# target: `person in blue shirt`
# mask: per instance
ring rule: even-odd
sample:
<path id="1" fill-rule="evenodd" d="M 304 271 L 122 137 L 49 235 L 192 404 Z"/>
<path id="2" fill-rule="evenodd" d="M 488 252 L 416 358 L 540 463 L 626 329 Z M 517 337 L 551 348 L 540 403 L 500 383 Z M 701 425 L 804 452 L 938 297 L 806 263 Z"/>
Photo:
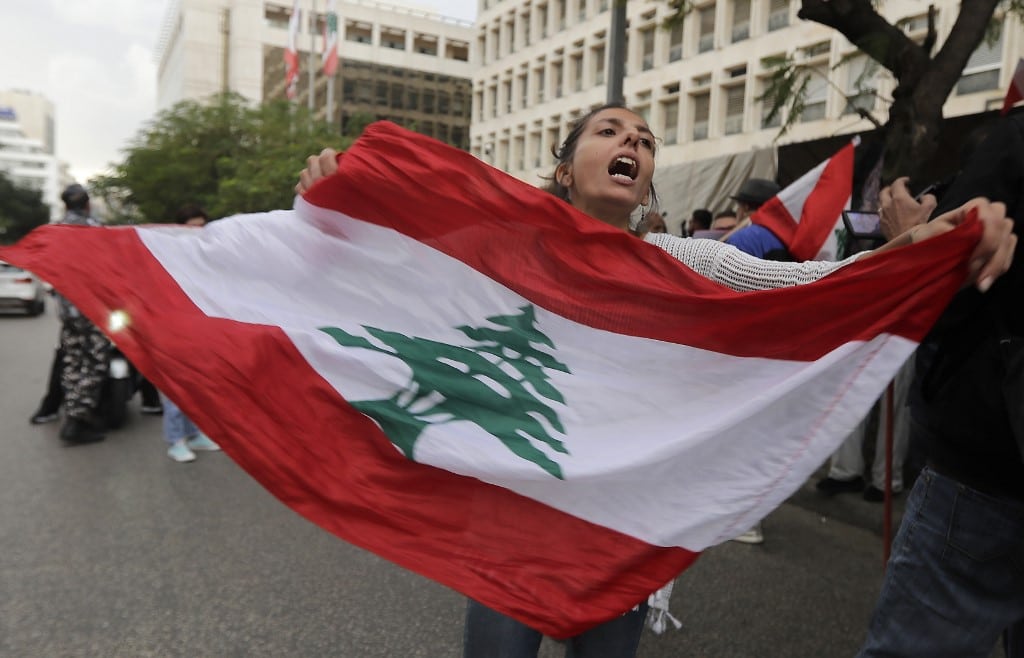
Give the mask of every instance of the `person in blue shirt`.
<path id="1" fill-rule="evenodd" d="M 737 193 L 731 197 L 736 202 L 737 224 L 739 228 L 725 238 L 725 242 L 753 256 L 769 260 L 784 261 L 792 260 L 787 248 L 778 237 L 767 228 L 749 221 L 750 215 L 781 190 L 780 186 L 770 179 L 752 178 L 744 182 Z"/>

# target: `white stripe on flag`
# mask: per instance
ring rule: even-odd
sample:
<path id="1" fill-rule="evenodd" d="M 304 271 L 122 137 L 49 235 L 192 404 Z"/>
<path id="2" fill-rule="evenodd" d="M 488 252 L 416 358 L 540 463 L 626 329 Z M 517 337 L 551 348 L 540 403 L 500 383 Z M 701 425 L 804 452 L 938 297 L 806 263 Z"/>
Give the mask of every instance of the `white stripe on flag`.
<path id="1" fill-rule="evenodd" d="M 538 309 L 537 327 L 555 343 L 555 355 L 572 373 L 549 372 L 552 384 L 564 394 L 566 405 L 554 404 L 564 424 L 568 456 L 547 452 L 564 467 L 564 481 L 517 457 L 472 422 L 451 423 L 425 431 L 416 446 L 416 460 L 496 484 L 573 515 L 656 545 L 699 550 L 739 534 L 791 494 L 859 421 L 888 380 L 892 367 L 858 372 L 856 363 L 900 363 L 914 349 L 912 340 L 883 336 L 869 343 L 849 343 L 814 363 L 735 357 L 681 345 L 598 330 Z M 312 206 L 299 199 L 296 213 L 280 212 L 216 222 L 201 232 L 139 231 L 144 243 L 200 309 L 213 317 L 281 326 L 310 364 L 348 400 L 388 399 L 408 382 L 410 373 L 401 361 L 365 349 L 344 349 L 318 328 L 329 324 L 363 336 L 362 324 L 457 345 L 471 343 L 456 327 L 481 324 L 486 317 L 512 313 L 529 302 L 462 263 L 396 232 Z M 206 259 L 194 243 L 265 244 L 258 262 L 244 249 Z M 289 267 L 301 257 L 304 268 Z M 324 232 L 344 239 L 325 240 Z"/>

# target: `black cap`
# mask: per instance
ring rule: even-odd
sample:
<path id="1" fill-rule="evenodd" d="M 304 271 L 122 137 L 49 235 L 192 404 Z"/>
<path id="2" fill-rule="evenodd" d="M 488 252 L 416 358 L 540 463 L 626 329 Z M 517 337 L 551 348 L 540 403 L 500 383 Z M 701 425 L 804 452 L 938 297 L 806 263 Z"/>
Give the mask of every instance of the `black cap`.
<path id="1" fill-rule="evenodd" d="M 751 178 L 744 182 L 737 193 L 731 196 L 732 199 L 756 208 L 760 206 L 778 193 L 781 189 L 779 185 L 772 180 L 757 178 Z"/>
<path id="2" fill-rule="evenodd" d="M 61 199 L 68 208 L 77 209 L 83 208 L 85 204 L 89 201 L 89 196 L 85 188 L 77 182 L 66 187 L 61 196 Z"/>

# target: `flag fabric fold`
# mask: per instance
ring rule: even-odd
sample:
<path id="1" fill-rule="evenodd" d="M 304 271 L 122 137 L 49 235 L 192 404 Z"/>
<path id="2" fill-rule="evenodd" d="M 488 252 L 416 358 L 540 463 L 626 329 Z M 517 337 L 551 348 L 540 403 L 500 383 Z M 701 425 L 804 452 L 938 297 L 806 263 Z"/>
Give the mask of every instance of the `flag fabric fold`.
<path id="1" fill-rule="evenodd" d="M 42 275 L 101 327 L 114 310 L 124 311 L 128 325 L 110 336 L 135 364 L 255 479 L 294 510 L 333 534 L 458 590 L 555 637 L 570 636 L 630 609 L 693 562 L 702 550 L 743 532 L 797 489 L 856 425 L 964 279 L 966 260 L 979 231 L 976 223 L 935 239 L 852 264 L 812 285 L 739 294 L 701 277 L 659 249 L 599 222 L 460 151 L 386 123 L 373 124 L 339 162 L 339 174 L 319 181 L 292 210 L 230 218 L 202 228 L 43 226 L 0 257 Z"/>
<path id="2" fill-rule="evenodd" d="M 1024 99 L 1024 58 L 1020 58 L 1015 69 L 1008 88 L 1001 111 L 1002 116 L 1007 115 L 1014 105 Z"/>
<path id="3" fill-rule="evenodd" d="M 795 260 L 802 261 L 813 259 L 835 259 L 835 248 L 828 250 L 827 245 L 835 240 L 833 232 L 841 222 L 841 212 L 848 208 L 852 193 L 855 143 L 851 142 L 830 158 L 802 176 L 761 206 L 751 217 L 751 222 L 768 228 L 781 240 Z"/>
<path id="4" fill-rule="evenodd" d="M 323 73 L 327 76 L 333 76 L 337 70 L 338 64 L 338 17 L 336 11 L 336 0 L 328 0 L 326 18 L 324 26 L 322 61 L 322 67 Z"/>
<path id="5" fill-rule="evenodd" d="M 286 96 L 289 100 L 294 99 L 297 94 L 297 85 L 299 74 L 299 58 L 297 45 L 299 32 L 301 24 L 301 11 L 298 0 L 293 0 L 293 6 L 289 20 L 287 45 L 284 52 Z"/>

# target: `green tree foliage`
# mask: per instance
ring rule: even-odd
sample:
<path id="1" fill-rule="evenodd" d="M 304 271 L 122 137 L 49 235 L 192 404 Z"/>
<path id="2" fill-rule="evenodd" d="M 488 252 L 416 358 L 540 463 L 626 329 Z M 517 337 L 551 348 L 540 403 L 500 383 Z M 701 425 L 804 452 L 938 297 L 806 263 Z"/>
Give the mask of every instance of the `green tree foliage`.
<path id="1" fill-rule="evenodd" d="M 311 120 L 308 110 L 282 101 L 255 106 L 237 94 L 216 95 L 204 102 L 184 101 L 161 113 L 136 136 L 125 152 L 125 160 L 116 165 L 112 174 L 92 180 L 92 187 L 109 207 L 112 222 L 168 222 L 183 203 L 198 203 L 206 208 L 211 217 L 292 207 L 293 189 L 306 157 L 326 146 L 345 148 L 351 140 L 341 137 L 331 125 Z"/>
<path id="2" fill-rule="evenodd" d="M 50 211 L 47 205 L 43 203 L 41 193 L 34 189 L 18 186 L 4 173 L 0 171 L 0 243 L 8 244 L 13 243 L 38 226 L 48 223 L 50 215 Z"/>

